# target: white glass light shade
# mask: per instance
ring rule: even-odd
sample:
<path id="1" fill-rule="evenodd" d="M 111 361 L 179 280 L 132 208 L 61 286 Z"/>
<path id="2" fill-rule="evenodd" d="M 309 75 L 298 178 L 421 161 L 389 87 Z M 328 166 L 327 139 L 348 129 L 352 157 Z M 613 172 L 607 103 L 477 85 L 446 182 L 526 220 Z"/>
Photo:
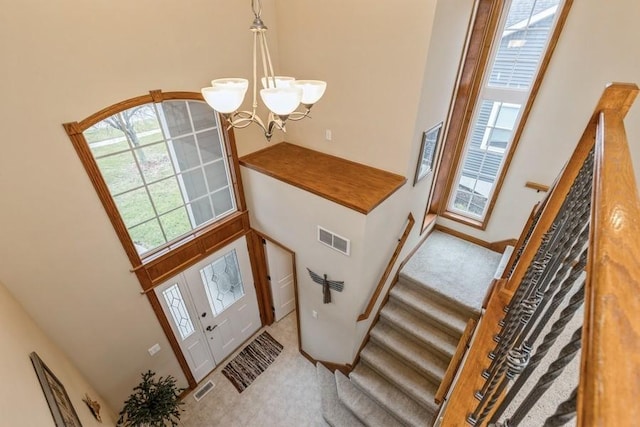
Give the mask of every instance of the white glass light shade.
<path id="1" fill-rule="evenodd" d="M 315 104 L 323 95 L 326 89 L 327 84 L 323 81 L 315 80 L 297 80 L 294 82 L 294 86 L 302 88 L 303 94 L 301 102 L 304 104 L 311 105 Z"/>
<path id="2" fill-rule="evenodd" d="M 242 103 L 248 87 L 248 80 L 244 79 L 229 78 L 223 79 L 212 80 L 212 87 L 203 88 L 201 91 L 206 102 L 215 110 L 221 113 L 226 114 L 232 113 L 238 109 Z"/>
<path id="3" fill-rule="evenodd" d="M 295 77 L 283 76 L 274 76 L 276 88 L 286 87 L 290 87 L 295 81 Z M 262 88 L 272 88 L 274 87 L 272 78 L 263 77 L 261 78 Z"/>
<path id="4" fill-rule="evenodd" d="M 287 116 L 296 110 L 302 98 L 302 89 L 298 87 L 289 87 L 285 88 L 275 88 L 263 89 L 259 92 L 264 103 L 270 111 L 279 116 Z"/>

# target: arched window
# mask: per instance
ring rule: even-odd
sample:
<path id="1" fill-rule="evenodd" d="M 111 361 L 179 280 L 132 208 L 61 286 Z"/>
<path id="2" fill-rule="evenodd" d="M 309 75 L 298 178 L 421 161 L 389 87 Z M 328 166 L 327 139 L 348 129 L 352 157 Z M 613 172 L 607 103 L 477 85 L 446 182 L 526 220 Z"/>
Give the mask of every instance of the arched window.
<path id="1" fill-rule="evenodd" d="M 124 101 L 101 111 L 80 122 L 68 123 L 64 125 L 97 191 L 134 268 L 153 266 L 141 279 L 142 287 L 147 289 L 171 272 L 207 253 L 221 241 L 237 232 L 238 224 L 234 224 L 233 229 L 225 230 L 231 219 L 241 215 L 245 209 L 238 179 L 238 168 L 232 136 L 220 127 L 217 115 L 197 93 L 165 93 L 154 91 L 148 95 Z M 239 219 L 242 224 L 239 229 L 246 230 L 249 221 Z M 212 230 L 217 230 L 216 240 L 210 237 Z"/>

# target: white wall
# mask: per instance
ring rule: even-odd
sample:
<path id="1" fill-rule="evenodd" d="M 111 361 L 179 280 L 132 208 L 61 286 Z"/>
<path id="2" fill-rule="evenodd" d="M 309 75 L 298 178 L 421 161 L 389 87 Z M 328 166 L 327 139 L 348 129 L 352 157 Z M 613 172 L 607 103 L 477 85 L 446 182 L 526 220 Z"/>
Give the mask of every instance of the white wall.
<path id="1" fill-rule="evenodd" d="M 514 157 L 487 229 L 483 232 L 442 219 L 438 220 L 443 224 L 490 242 L 517 237 L 533 205 L 543 195 L 524 187 L 525 181 L 534 181 L 550 185 L 558 174 L 577 143 L 589 119 L 606 84 L 611 81 L 640 83 L 640 59 L 637 42 L 640 38 L 640 3 L 635 0 L 623 0 L 612 2 L 603 2 L 596 0 L 573 1 L 574 2 Z M 640 105 L 634 105 L 625 121 L 636 172 L 636 182 L 640 181 Z"/>
<path id="2" fill-rule="evenodd" d="M 0 413 L 2 417 L 0 424 L 7 426 L 54 426 L 54 421 L 29 356 L 34 350 L 64 386 L 83 426 L 114 426 L 117 418 L 106 402 L 93 387 L 82 375 L 64 353 L 48 338 L 17 301 L 12 296 L 4 285 L 0 282 L 0 325 L 0 340 L 2 347 L 0 354 L 0 377 L 4 383 L 0 389 Z M 101 405 L 100 413 L 103 423 L 98 423 L 82 400 L 86 393 Z"/>
<path id="3" fill-rule="evenodd" d="M 58 344 L 74 364 L 117 412 L 142 372 L 151 369 L 161 375 L 174 374 L 182 387 L 187 384 L 172 351 L 134 275 L 129 272 L 131 266 L 61 123 L 80 120 L 109 105 L 156 89 L 197 91 L 215 77 L 238 75 L 249 77 L 251 66 L 251 37 L 248 27 L 252 19 L 248 1 L 222 0 L 197 0 L 187 3 L 174 0 L 98 1 L 63 0 L 51 1 L 2 1 L 0 19 L 0 91 L 3 95 L 0 113 L 2 135 L 0 163 L 0 278 L 51 339 Z M 158 342 L 163 349 L 154 357 L 149 356 L 146 349 Z M 265 18 L 275 15 L 272 1 L 265 1 Z M 242 144 L 253 144 L 250 131 Z M 14 387 L 5 381 L 0 388 Z"/>

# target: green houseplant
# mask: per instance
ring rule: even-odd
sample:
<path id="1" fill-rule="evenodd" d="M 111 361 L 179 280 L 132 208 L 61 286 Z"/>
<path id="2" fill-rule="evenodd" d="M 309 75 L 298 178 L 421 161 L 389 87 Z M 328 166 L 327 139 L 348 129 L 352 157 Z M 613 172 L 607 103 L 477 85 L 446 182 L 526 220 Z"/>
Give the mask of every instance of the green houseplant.
<path id="1" fill-rule="evenodd" d="M 179 389 L 176 385 L 176 380 L 172 376 L 162 377 L 155 379 L 155 373 L 150 370 L 142 374 L 142 382 L 132 390 L 134 391 L 125 402 L 123 408 L 119 414 L 117 426 L 134 427 L 163 427 L 168 425 L 177 426 L 181 413 L 180 405 L 184 404 L 179 400 L 179 396 L 183 389 Z"/>

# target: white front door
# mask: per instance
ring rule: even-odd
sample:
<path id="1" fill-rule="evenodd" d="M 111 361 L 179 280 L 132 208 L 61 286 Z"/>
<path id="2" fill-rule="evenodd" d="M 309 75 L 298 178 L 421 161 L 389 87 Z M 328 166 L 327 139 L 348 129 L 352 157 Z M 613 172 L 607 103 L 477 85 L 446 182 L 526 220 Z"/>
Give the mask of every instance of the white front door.
<path id="1" fill-rule="evenodd" d="M 203 328 L 214 358 L 218 364 L 261 327 L 261 323 L 255 288 L 248 251 L 246 239 L 242 237 L 214 254 L 185 271 L 185 277 Z"/>
<path id="2" fill-rule="evenodd" d="M 207 341 L 203 328 L 197 318 L 196 311 L 182 274 L 181 274 L 168 281 L 156 287 L 155 291 L 171 327 L 194 378 L 198 382 L 214 369 L 216 364 Z"/>
<path id="3" fill-rule="evenodd" d="M 171 280 L 157 287 L 156 291 L 173 331 L 195 379 L 199 381 L 255 332 L 260 328 L 261 323 L 254 282 L 249 257 L 246 238 L 242 237 L 192 266 Z"/>
<path id="4" fill-rule="evenodd" d="M 293 257 L 291 253 L 278 245 L 265 239 L 265 254 L 267 261 L 275 319 L 277 322 L 292 311 L 295 307 L 294 271 L 293 266 Z"/>

